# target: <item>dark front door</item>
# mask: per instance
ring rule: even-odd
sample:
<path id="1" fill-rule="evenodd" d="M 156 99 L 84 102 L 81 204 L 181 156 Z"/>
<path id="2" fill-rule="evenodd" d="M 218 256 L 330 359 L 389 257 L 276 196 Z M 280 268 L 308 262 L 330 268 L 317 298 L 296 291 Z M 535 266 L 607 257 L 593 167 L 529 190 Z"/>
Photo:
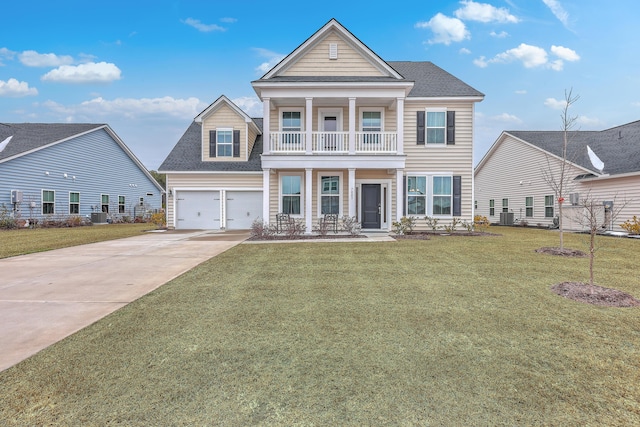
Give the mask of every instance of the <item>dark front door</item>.
<path id="1" fill-rule="evenodd" d="M 362 204 L 361 208 L 362 216 L 362 229 L 379 229 L 381 226 L 381 184 L 362 184 Z"/>

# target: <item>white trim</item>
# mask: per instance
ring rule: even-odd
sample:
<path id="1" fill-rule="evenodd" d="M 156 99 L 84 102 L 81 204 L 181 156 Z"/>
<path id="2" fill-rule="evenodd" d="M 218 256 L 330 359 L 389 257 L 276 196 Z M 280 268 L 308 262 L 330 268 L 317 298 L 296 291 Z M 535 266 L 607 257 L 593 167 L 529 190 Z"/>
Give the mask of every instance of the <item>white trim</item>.
<path id="1" fill-rule="evenodd" d="M 233 140 L 234 136 L 233 134 L 235 129 L 232 127 L 221 127 L 219 128 L 213 128 L 216 132 L 216 154 L 215 152 L 216 156 L 215 158 L 222 158 L 224 159 L 229 158 L 233 158 L 233 148 L 234 142 Z M 231 140 L 230 144 L 225 143 L 221 145 L 230 145 L 231 147 L 231 153 L 229 156 L 225 155 L 223 156 L 219 155 L 218 150 L 218 145 L 220 145 L 218 138 L 219 138 L 220 132 L 230 132 L 231 134 Z M 209 157 L 209 159 L 210 159 L 214 157 Z"/>
<path id="2" fill-rule="evenodd" d="M 262 155 L 262 167 L 274 169 L 300 169 L 300 165 L 315 169 L 321 169 L 326 168 L 328 164 L 334 169 L 405 169 L 406 155 L 353 155 L 343 156 L 321 155 L 306 156 L 304 155 Z"/>
<path id="3" fill-rule="evenodd" d="M 100 202 L 98 206 L 99 206 L 100 210 L 97 211 L 100 212 L 105 212 L 102 210 L 103 204 L 103 196 L 107 196 L 108 200 L 107 205 L 107 213 L 111 214 L 111 212 L 109 212 L 111 199 L 109 194 L 107 193 L 101 193 L 100 196 Z"/>
<path id="4" fill-rule="evenodd" d="M 80 207 L 81 193 L 78 191 L 69 191 L 68 194 L 68 211 L 69 215 L 80 215 Z M 70 195 L 73 194 L 71 193 L 78 194 L 78 203 L 77 201 L 78 209 L 78 213 L 71 213 L 71 199 Z"/>
<path id="5" fill-rule="evenodd" d="M 344 187 L 343 172 L 341 171 L 321 171 L 316 173 L 317 186 L 316 187 L 317 197 L 317 212 L 316 216 L 321 219 L 322 215 L 321 210 L 322 205 L 321 201 L 322 195 L 322 184 L 321 179 L 322 177 L 337 176 L 339 180 L 338 187 L 339 192 L 338 195 L 339 217 L 343 216 Z"/>
<path id="6" fill-rule="evenodd" d="M 380 112 L 380 121 L 381 119 L 380 128 L 380 132 L 384 132 L 385 116 L 385 107 L 370 107 L 362 106 L 358 108 L 358 131 L 363 131 L 363 112 Z"/>
<path id="7" fill-rule="evenodd" d="M 214 175 L 218 174 L 225 175 L 233 174 L 246 175 L 263 175 L 263 170 L 257 171 L 183 171 L 165 170 L 161 170 L 157 173 L 176 175 L 174 174 L 210 174 Z"/>
<path id="8" fill-rule="evenodd" d="M 339 132 L 343 131 L 343 108 L 323 108 L 318 108 L 318 124 L 317 129 L 321 132 L 325 131 L 324 126 L 324 121 L 325 117 L 329 117 L 336 116 L 336 131 Z"/>
<path id="9" fill-rule="evenodd" d="M 42 189 L 41 190 L 41 202 L 40 215 L 48 215 L 55 214 L 56 212 L 56 190 Z M 44 200 L 44 191 L 52 192 L 53 194 L 53 202 L 45 202 Z M 43 211 L 45 203 L 52 203 L 53 205 L 53 212 L 45 214 Z"/>
<path id="10" fill-rule="evenodd" d="M 425 147 L 443 147 L 447 146 L 447 107 L 441 108 L 425 108 L 425 125 L 424 132 L 425 130 L 424 143 Z M 443 134 L 443 142 L 433 142 L 429 143 L 428 138 L 428 132 L 429 128 L 428 123 L 428 113 L 444 113 L 444 117 Z M 440 129 L 440 127 L 432 127 L 435 129 Z"/>
<path id="11" fill-rule="evenodd" d="M 122 214 L 126 213 L 126 195 L 119 195 L 117 196 L 118 198 L 117 202 L 118 208 L 118 212 L 116 213 L 120 214 L 122 213 Z M 123 206 L 124 206 L 123 212 L 120 212 L 120 197 L 122 197 L 124 198 L 124 202 Z"/>
<path id="12" fill-rule="evenodd" d="M 453 189 L 453 182 L 454 172 L 417 172 L 405 171 L 405 176 L 407 177 L 407 181 L 410 176 L 415 176 L 417 177 L 426 176 L 426 192 L 425 199 L 426 203 L 424 215 L 441 219 L 449 219 L 453 218 L 453 196 L 454 198 Z M 451 179 L 451 200 L 450 207 L 451 213 L 447 215 L 438 214 L 438 215 L 433 214 L 433 199 L 434 195 L 433 186 L 433 177 L 447 177 Z M 405 187 L 403 204 L 408 201 L 409 195 Z M 418 216 L 423 214 L 414 214 Z"/>
<path id="13" fill-rule="evenodd" d="M 304 218 L 305 216 L 305 179 L 305 172 L 293 172 L 285 171 L 283 172 L 278 172 L 278 212 L 282 212 L 282 182 L 281 178 L 284 176 L 296 176 L 300 177 L 300 214 L 293 214 L 290 216 L 297 218 Z"/>
<path id="14" fill-rule="evenodd" d="M 278 107 L 278 128 L 280 132 L 283 132 L 283 119 L 282 114 L 285 112 L 300 112 L 300 133 L 305 131 L 305 107 L 288 107 Z M 266 140 L 262 143 L 268 143 Z"/>
<path id="15" fill-rule="evenodd" d="M 380 184 L 380 196 L 381 204 L 384 203 L 384 189 L 387 188 L 387 198 L 385 208 L 386 214 L 387 215 L 381 215 L 381 225 L 380 230 L 386 230 L 390 231 L 393 220 L 391 216 L 392 212 L 393 183 L 391 179 L 379 179 L 376 178 L 372 179 L 356 179 L 356 190 L 358 203 L 356 204 L 358 221 L 362 224 L 362 184 Z M 384 219 L 385 216 L 387 220 L 385 223 Z"/>

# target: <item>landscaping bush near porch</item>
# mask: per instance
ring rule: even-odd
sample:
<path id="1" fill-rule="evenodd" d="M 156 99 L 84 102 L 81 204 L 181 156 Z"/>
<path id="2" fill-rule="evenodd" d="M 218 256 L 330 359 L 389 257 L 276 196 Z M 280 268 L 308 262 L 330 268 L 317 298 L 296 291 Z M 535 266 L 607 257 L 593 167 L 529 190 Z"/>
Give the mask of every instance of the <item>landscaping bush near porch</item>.
<path id="1" fill-rule="evenodd" d="M 557 235 L 549 231 L 504 227 L 499 235 L 466 237 L 434 236 L 429 240 L 405 240 L 390 242 L 311 243 L 240 245 L 212 259 L 135 302 L 14 367 L 0 374 L 0 419 L 10 425 L 432 425 L 445 426 L 476 425 L 639 425 L 640 417 L 640 308 L 600 308 L 560 297 L 549 289 L 556 282 L 587 279 L 587 259 L 546 256 L 534 250 L 557 241 Z M 602 246 L 596 282 L 640 296 L 636 257 L 639 242 L 632 239 L 610 239 Z M 580 248 L 583 236 L 568 235 L 567 245 Z"/>

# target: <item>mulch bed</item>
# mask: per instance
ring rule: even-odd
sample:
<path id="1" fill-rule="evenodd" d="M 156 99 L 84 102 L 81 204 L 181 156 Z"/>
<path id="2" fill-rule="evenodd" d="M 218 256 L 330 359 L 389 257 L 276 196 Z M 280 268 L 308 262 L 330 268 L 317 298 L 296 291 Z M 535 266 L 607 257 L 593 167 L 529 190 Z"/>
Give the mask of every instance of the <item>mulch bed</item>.
<path id="1" fill-rule="evenodd" d="M 588 255 L 580 250 L 569 249 L 567 248 L 561 249 L 557 247 L 543 247 L 535 250 L 538 253 L 543 253 L 553 255 L 571 257 L 584 257 Z"/>
<path id="2" fill-rule="evenodd" d="M 640 306 L 640 301 L 636 299 L 629 294 L 618 290 L 580 282 L 564 282 L 552 286 L 551 289 L 554 293 L 566 298 L 581 302 L 599 306 L 614 307 L 635 307 Z"/>
<path id="3" fill-rule="evenodd" d="M 322 239 L 332 239 L 355 238 L 367 238 L 367 236 L 362 234 L 353 235 L 349 234 L 328 234 L 326 235 L 295 235 L 291 236 L 287 235 L 280 235 L 264 237 L 257 236 L 253 236 L 246 240 L 250 241 L 258 241 L 281 240 L 299 240 Z"/>
<path id="4" fill-rule="evenodd" d="M 483 232 L 478 232 L 456 231 L 450 233 L 439 231 L 426 231 L 424 232 L 413 232 L 409 234 L 400 235 L 398 234 L 394 234 L 390 235 L 395 239 L 402 239 L 425 240 L 429 240 L 433 236 L 495 236 L 498 234 Z"/>

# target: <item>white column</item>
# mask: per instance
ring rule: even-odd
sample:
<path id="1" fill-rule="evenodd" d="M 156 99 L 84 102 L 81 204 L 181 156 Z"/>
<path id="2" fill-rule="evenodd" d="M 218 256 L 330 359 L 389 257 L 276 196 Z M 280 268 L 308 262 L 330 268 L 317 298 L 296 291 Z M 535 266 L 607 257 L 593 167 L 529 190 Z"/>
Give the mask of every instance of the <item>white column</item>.
<path id="1" fill-rule="evenodd" d="M 313 98 L 305 98 L 306 102 L 305 109 L 305 124 L 306 154 L 312 154 L 312 129 L 313 107 Z"/>
<path id="2" fill-rule="evenodd" d="M 312 234 L 312 195 L 313 197 L 312 188 L 312 168 L 306 168 L 305 171 L 305 222 L 306 230 L 305 234 Z"/>
<path id="3" fill-rule="evenodd" d="M 270 193 L 270 170 L 270 168 L 263 169 L 263 223 L 270 223 L 269 207 Z"/>
<path id="4" fill-rule="evenodd" d="M 403 179 L 403 169 L 397 169 L 396 172 L 396 221 L 399 222 L 403 215 L 403 210 L 405 194 L 404 190 Z"/>
<path id="5" fill-rule="evenodd" d="M 262 129 L 263 127 L 263 154 L 270 154 L 270 125 L 269 127 L 270 119 L 270 98 L 263 98 L 263 124 Z"/>
<path id="6" fill-rule="evenodd" d="M 397 98 L 397 154 L 403 154 L 404 136 L 404 98 Z"/>
<path id="7" fill-rule="evenodd" d="M 349 98 L 349 154 L 355 154 L 356 148 L 356 116 L 357 118 L 356 109 L 356 98 Z"/>
<path id="8" fill-rule="evenodd" d="M 348 217 L 355 217 L 357 212 L 356 199 L 356 192 L 355 173 L 356 169 L 352 168 L 348 168 L 348 196 L 349 200 L 348 209 Z"/>

